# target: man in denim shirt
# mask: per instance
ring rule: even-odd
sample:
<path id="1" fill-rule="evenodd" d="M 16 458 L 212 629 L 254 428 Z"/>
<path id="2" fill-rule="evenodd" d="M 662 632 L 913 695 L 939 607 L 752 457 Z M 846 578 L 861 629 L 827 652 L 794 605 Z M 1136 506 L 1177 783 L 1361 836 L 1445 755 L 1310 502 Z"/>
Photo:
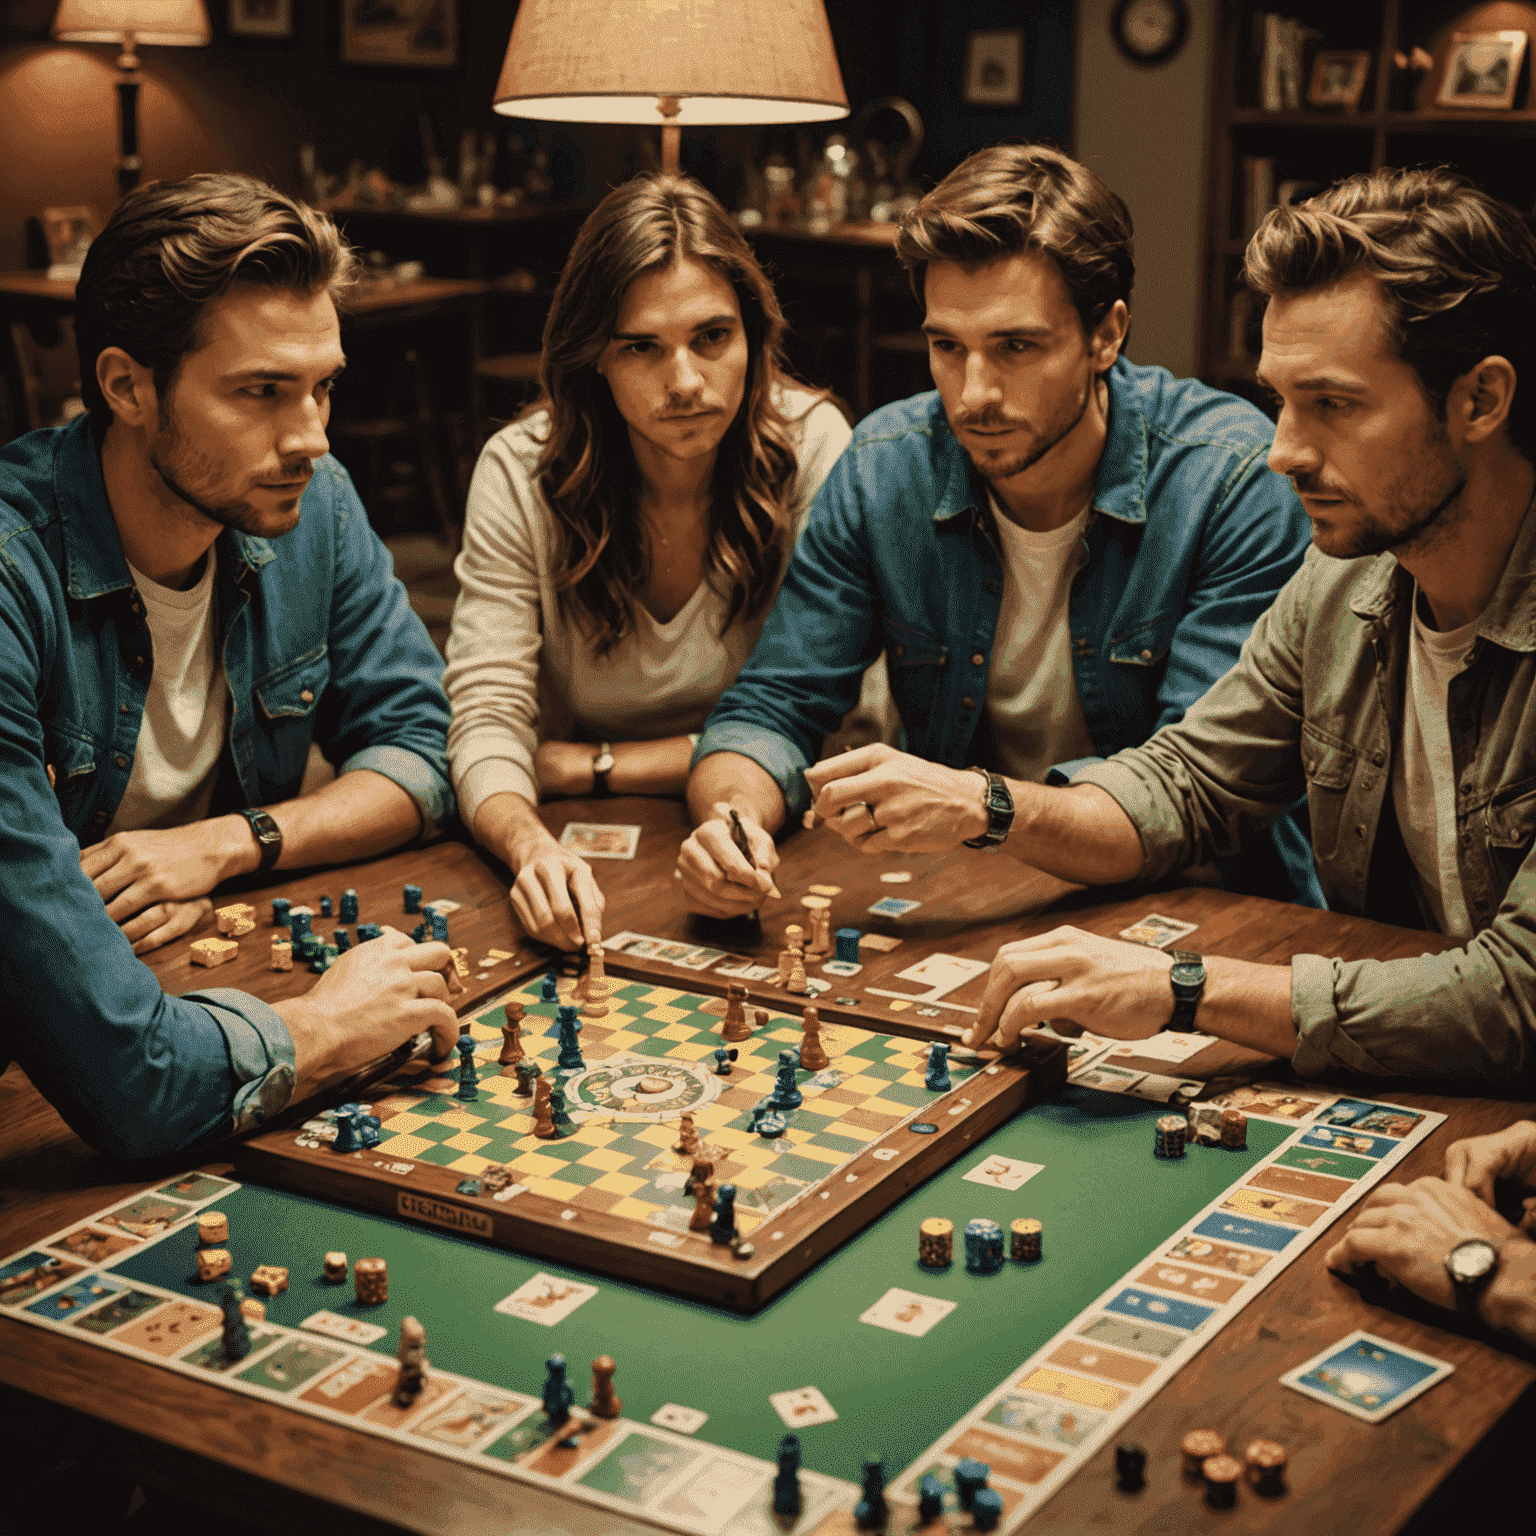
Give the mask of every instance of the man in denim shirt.
<path id="1" fill-rule="evenodd" d="M 1053 150 L 1013 144 L 973 154 L 905 219 L 897 248 L 923 301 L 936 392 L 883 408 L 864 421 L 823 487 L 755 653 L 712 714 L 698 746 L 688 794 L 697 826 L 677 865 L 693 908 L 722 917 L 754 907 L 777 860 L 770 834 L 832 780 L 849 799 L 834 828 L 861 849 L 940 852 L 959 846 L 977 809 L 993 808 L 976 841 L 1018 848 L 1006 839 L 1013 797 L 1029 782 L 1059 782 L 1175 720 L 1235 662 L 1252 625 L 1303 558 L 1307 523 L 1292 489 L 1265 467 L 1272 426 L 1248 403 L 1122 358 L 1133 275 L 1130 217 L 1122 201 L 1086 169 Z M 873 745 L 810 767 L 819 742 L 855 700 L 862 671 L 883 649 L 909 752 Z M 1321 904 L 1305 835 L 1287 818 L 1228 877 L 1251 890 Z M 730 809 L 748 826 L 756 872 L 729 839 Z"/>
<path id="2" fill-rule="evenodd" d="M 444 945 L 413 945 L 394 931 L 348 954 L 303 998 L 272 1006 L 233 989 L 211 988 L 170 999 L 135 955 L 184 933 L 208 912 L 207 892 L 235 874 L 363 859 L 433 829 L 451 810 L 441 665 L 325 436 L 331 386 L 344 365 L 335 302 L 356 267 L 330 222 L 246 177 L 202 176 L 148 187 L 125 199 L 92 247 L 79 283 L 77 329 L 88 418 L 18 439 L 0 453 L 0 913 L 7 981 L 0 1063 L 12 1056 L 85 1139 L 116 1155 L 151 1155 L 251 1127 L 430 1027 L 446 1051 L 457 1028 L 446 998 Z M 334 783 L 306 796 L 299 793 L 312 741 L 340 768 Z"/>
<path id="3" fill-rule="evenodd" d="M 1297 954 L 1285 966 L 1166 954 L 1065 928 L 999 950 L 972 1043 L 996 1036 L 1005 1048 L 1044 1012 L 1123 1039 L 1191 1026 L 1289 1060 L 1303 1077 L 1337 1072 L 1490 1082 L 1525 1093 L 1536 1074 L 1536 328 L 1536 239 L 1525 216 L 1445 169 L 1358 174 L 1305 204 L 1272 212 L 1247 251 L 1249 283 L 1270 296 L 1259 375 L 1281 404 L 1270 463 L 1293 480 L 1314 526 L 1314 549 L 1254 629 L 1240 662 L 1173 726 L 1083 773 L 1071 787 L 1029 786 L 1018 817 L 1023 857 L 1066 879 L 1094 883 L 1156 878 L 1236 849 L 1305 792 L 1318 871 L 1332 909 L 1442 933 L 1453 942 L 1443 952 L 1382 962 Z"/>

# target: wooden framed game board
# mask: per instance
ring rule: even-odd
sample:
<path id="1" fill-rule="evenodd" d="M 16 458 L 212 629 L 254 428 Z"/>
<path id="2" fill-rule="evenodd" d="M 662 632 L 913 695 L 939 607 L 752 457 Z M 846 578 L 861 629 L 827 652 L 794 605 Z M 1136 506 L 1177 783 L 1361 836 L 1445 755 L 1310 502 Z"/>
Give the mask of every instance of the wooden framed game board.
<path id="1" fill-rule="evenodd" d="M 532 1102 L 496 1067 L 507 1001 L 524 1004 L 523 1044 L 547 1076 L 556 1073 L 555 1004 L 541 1001 L 538 982 L 516 986 L 469 1020 L 481 1076 L 472 1102 L 457 1099 L 456 1063 L 411 1063 L 375 1090 L 370 1110 L 381 1119 L 379 1143 L 368 1150 L 340 1155 L 333 1148 L 337 1127 L 328 1114 L 251 1140 L 236 1159 L 240 1177 L 407 1219 L 743 1311 L 756 1310 L 915 1187 L 1024 1106 L 1050 1093 L 1066 1079 L 1066 1048 L 1041 1038 L 1004 1060 L 991 1053 L 950 1055 L 950 1090 L 925 1088 L 926 1043 L 846 1024 L 822 1027 L 829 1067 L 795 1074 L 804 1099 L 782 1136 L 769 1140 L 750 1129 L 750 1111 L 774 1086 L 778 1054 L 803 1039 L 799 1019 L 772 1013 L 766 1027 L 739 1045 L 728 1076 L 714 1071 L 724 1005 L 718 999 L 645 980 L 618 980 L 604 1016 L 582 1021 L 583 1071 L 561 1074 L 574 1123 L 571 1135 L 549 1141 L 533 1136 Z M 753 1252 L 745 1258 L 687 1225 L 696 1203 L 683 1189 L 693 1158 L 677 1149 L 679 1117 L 687 1110 L 715 1167 L 715 1182 L 735 1184 L 737 1225 Z M 637 1098 L 633 1084 L 642 1077 L 671 1085 L 653 1098 Z"/>

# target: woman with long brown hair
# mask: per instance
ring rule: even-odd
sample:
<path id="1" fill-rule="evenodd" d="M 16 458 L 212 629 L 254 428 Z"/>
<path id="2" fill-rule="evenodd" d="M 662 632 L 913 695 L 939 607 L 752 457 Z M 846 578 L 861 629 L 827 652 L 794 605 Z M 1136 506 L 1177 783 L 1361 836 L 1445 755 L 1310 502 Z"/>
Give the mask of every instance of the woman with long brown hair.
<path id="1" fill-rule="evenodd" d="M 453 709 L 448 752 L 461 814 L 481 842 L 514 870 L 513 905 L 527 932 L 550 943 L 578 947 L 598 939 L 602 900 L 585 860 L 550 837 L 534 811 L 541 795 L 678 794 L 685 786 L 696 733 L 753 648 L 812 498 L 852 433 L 828 397 L 794 386 L 780 352 L 784 321 L 770 282 L 720 204 L 695 181 L 663 173 L 637 178 L 613 190 L 584 223 L 558 285 L 544 333 L 540 399 L 485 446 L 471 484 L 445 684 Z"/>

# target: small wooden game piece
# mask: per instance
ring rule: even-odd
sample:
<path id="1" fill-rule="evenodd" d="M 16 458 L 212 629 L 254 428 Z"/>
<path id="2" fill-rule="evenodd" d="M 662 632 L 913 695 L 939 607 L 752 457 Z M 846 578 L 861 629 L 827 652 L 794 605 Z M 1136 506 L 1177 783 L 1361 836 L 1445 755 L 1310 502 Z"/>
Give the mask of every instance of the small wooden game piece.
<path id="1" fill-rule="evenodd" d="M 559 1133 L 552 1116 L 551 1099 L 551 1084 L 549 1079 L 539 1076 L 534 1082 L 535 1095 L 533 1109 L 535 1120 L 532 1134 L 541 1139 L 555 1139 Z"/>
<path id="2" fill-rule="evenodd" d="M 803 1101 L 796 1074 L 800 1064 L 798 1051 L 780 1050 L 774 1090 L 766 1103 L 769 1111 L 776 1114 L 784 1114 L 800 1107 Z"/>
<path id="3" fill-rule="evenodd" d="M 191 963 L 207 967 L 215 967 L 235 959 L 238 953 L 238 944 L 230 939 L 207 937 L 192 942 L 189 947 Z"/>
<path id="4" fill-rule="evenodd" d="M 1177 1159 L 1185 1156 L 1188 1127 L 1187 1118 L 1179 1115 L 1162 1115 L 1156 1120 L 1154 1152 L 1156 1157 L 1164 1159 Z"/>
<path id="5" fill-rule="evenodd" d="M 864 1461 L 861 1473 L 862 1488 L 861 1497 L 855 1508 L 854 1517 L 856 1526 L 864 1530 L 883 1530 L 890 1517 L 884 1493 L 884 1461 L 880 1456 L 874 1455 Z"/>
<path id="6" fill-rule="evenodd" d="M 976 1494 L 987 1487 L 987 1480 L 990 1474 L 990 1466 L 972 1457 L 963 1457 L 955 1465 L 953 1474 L 957 1500 L 962 1511 L 968 1513 L 972 1510 Z"/>
<path id="7" fill-rule="evenodd" d="M 481 1175 L 486 1192 L 493 1195 L 507 1188 L 516 1181 L 514 1173 L 507 1165 L 493 1162 L 488 1164 Z"/>
<path id="8" fill-rule="evenodd" d="M 796 951 L 793 956 L 791 972 L 787 984 L 787 990 L 798 995 L 804 995 L 810 991 L 809 987 L 803 957 Z"/>
<path id="9" fill-rule="evenodd" d="M 422 887 L 412 884 L 406 884 L 403 889 L 404 904 L 403 911 L 409 914 L 418 913 L 421 909 Z"/>
<path id="10" fill-rule="evenodd" d="M 551 1431 L 556 1431 L 566 1424 L 570 1417 L 574 1399 L 574 1392 L 566 1378 L 566 1362 L 562 1354 L 557 1353 L 546 1359 L 546 1376 L 541 1395 L 542 1403 L 547 1424 Z"/>
<path id="11" fill-rule="evenodd" d="M 408 1316 L 401 1320 L 399 1343 L 397 1353 L 399 1368 L 392 1396 L 395 1407 L 408 1408 L 420 1394 L 425 1384 L 425 1374 L 428 1363 L 425 1353 L 427 1338 L 425 1329 L 416 1318 Z"/>
<path id="12" fill-rule="evenodd" d="M 442 968 L 440 973 L 444 978 L 447 989 L 450 996 L 466 991 L 465 983 L 461 978 L 456 962 L 451 954 L 450 959 Z"/>
<path id="13" fill-rule="evenodd" d="M 948 1057 L 951 1048 L 949 1042 L 930 1042 L 924 1087 L 930 1092 L 949 1092 L 953 1085 L 948 1064 Z"/>
<path id="14" fill-rule="evenodd" d="M 241 1307 L 242 1297 L 236 1288 L 226 1284 L 221 1293 L 220 1304 L 223 1317 L 221 1335 L 222 1354 L 227 1361 L 238 1361 L 250 1353 L 252 1345 L 246 1320 Z"/>
<path id="15" fill-rule="evenodd" d="M 293 971 L 292 944 L 286 940 L 274 938 L 271 945 L 270 969 L 275 972 L 289 972 Z"/>
<path id="16" fill-rule="evenodd" d="M 330 918 L 333 914 L 333 906 L 331 897 L 327 894 L 322 894 L 319 899 L 320 905 L 320 915 Z"/>
<path id="17" fill-rule="evenodd" d="M 816 1073 L 830 1067 L 830 1059 L 821 1043 L 820 1036 L 821 1027 L 818 1008 L 812 1005 L 804 1007 L 802 1017 L 802 1041 L 799 1051 L 799 1067 Z"/>
<path id="18" fill-rule="evenodd" d="M 713 1224 L 716 1188 L 711 1177 L 698 1180 L 691 1179 L 684 1190 L 695 1198 L 695 1208 L 689 1220 L 689 1230 L 697 1232 L 708 1232 Z"/>
<path id="19" fill-rule="evenodd" d="M 829 957 L 833 950 L 833 941 L 830 929 L 830 902 L 825 898 L 817 898 L 820 905 L 810 910 L 810 933 L 805 950 L 806 958 L 821 960 Z"/>
<path id="20" fill-rule="evenodd" d="M 248 1297 L 241 1301 L 241 1311 L 247 1322 L 258 1323 L 266 1320 L 266 1308 L 264 1303 L 257 1299 Z"/>
<path id="21" fill-rule="evenodd" d="M 380 937 L 382 931 L 380 925 L 369 923 L 359 923 L 356 930 L 356 938 L 359 945 Z"/>
<path id="22" fill-rule="evenodd" d="M 197 1281 L 204 1283 L 228 1274 L 232 1268 L 232 1256 L 228 1250 L 220 1248 L 199 1249 L 194 1258 Z"/>
<path id="23" fill-rule="evenodd" d="M 580 1049 L 578 1034 L 580 1027 L 576 1008 L 568 1003 L 557 1006 L 557 1023 L 559 1047 L 557 1066 L 562 1073 L 575 1073 L 583 1071 L 586 1065 Z"/>
<path id="24" fill-rule="evenodd" d="M 478 1075 L 475 1059 L 475 1043 L 466 1028 L 466 1032 L 461 1034 L 456 1043 L 460 1061 L 458 1077 L 459 1085 L 454 1097 L 459 1101 L 470 1102 L 478 1099 Z"/>
<path id="25" fill-rule="evenodd" d="M 600 1418 L 617 1418 L 622 1410 L 622 1401 L 614 1394 L 613 1379 L 616 1369 L 615 1363 L 610 1356 L 602 1355 L 594 1360 L 592 1366 L 593 1377 L 592 1398 L 589 1406 L 590 1412 Z"/>
<path id="26" fill-rule="evenodd" d="M 1043 1223 L 1037 1218 L 1016 1218 L 1011 1223 L 1011 1257 L 1015 1262 L 1038 1262 L 1042 1255 L 1042 1243 Z"/>
<path id="27" fill-rule="evenodd" d="M 517 1002 L 506 1005 L 505 1022 L 502 1027 L 503 1042 L 498 1059 L 501 1077 L 515 1076 L 517 1064 L 524 1059 L 525 1053 L 520 1040 L 520 1029 L 524 1011 L 523 1006 Z"/>
<path id="28" fill-rule="evenodd" d="M 693 1110 L 682 1111 L 679 1124 L 680 1130 L 680 1140 L 674 1150 L 680 1154 L 692 1157 L 698 1151 L 700 1143 L 696 1130 Z"/>
<path id="29" fill-rule="evenodd" d="M 323 1258 L 323 1277 L 326 1282 L 334 1284 L 344 1283 L 347 1278 L 348 1268 L 348 1259 L 345 1251 L 327 1251 Z"/>
<path id="30" fill-rule="evenodd" d="M 214 1210 L 206 1210 L 198 1214 L 198 1240 L 200 1244 L 210 1246 L 221 1245 L 227 1242 L 229 1237 L 229 1226 L 227 1214 Z"/>
<path id="31" fill-rule="evenodd" d="M 781 1439 L 777 1459 L 778 1471 L 775 1477 L 772 1506 L 774 1514 L 780 1516 L 796 1516 L 801 1513 L 803 1502 L 798 1473 L 801 1463 L 800 1443 L 797 1436 L 790 1434 Z"/>
<path id="32" fill-rule="evenodd" d="M 285 1266 L 261 1265 L 256 1268 L 252 1274 L 250 1284 L 253 1291 L 269 1297 L 273 1297 L 289 1288 L 289 1271 Z"/>
<path id="33" fill-rule="evenodd" d="M 709 1230 L 712 1243 L 734 1245 L 738 1236 L 734 1209 L 737 1190 L 733 1183 L 721 1184 L 716 1193 L 714 1217 Z"/>
<path id="34" fill-rule="evenodd" d="M 779 952 L 776 974 L 773 980 L 775 985 L 782 988 L 787 987 L 789 979 L 793 969 L 794 957 L 794 952 L 787 947 Z"/>
<path id="35" fill-rule="evenodd" d="M 382 1304 L 388 1301 L 388 1274 L 386 1261 L 380 1257 L 365 1257 L 357 1259 L 353 1267 L 355 1297 L 359 1304 L 368 1306 Z"/>
<path id="36" fill-rule="evenodd" d="M 919 1231 L 919 1263 L 930 1268 L 941 1268 L 949 1266 L 953 1261 L 953 1221 L 942 1216 L 922 1220 Z"/>
<path id="37" fill-rule="evenodd" d="M 974 1530 L 985 1532 L 995 1530 L 1000 1522 L 1004 1507 L 1001 1495 L 998 1491 L 989 1487 L 983 1487 L 977 1491 L 973 1499 L 971 1510 L 972 1524 Z"/>
<path id="38" fill-rule="evenodd" d="M 357 923 L 359 915 L 359 907 L 358 896 L 355 888 L 347 888 L 342 892 L 340 900 L 339 917 L 343 923 Z"/>
<path id="39" fill-rule="evenodd" d="M 1190 1104 L 1186 1111 L 1188 1130 L 1188 1139 L 1201 1146 L 1219 1146 L 1221 1142 L 1221 1124 L 1222 1110 L 1213 1104 Z"/>
<path id="40" fill-rule="evenodd" d="M 1236 1484 L 1242 1473 L 1242 1465 L 1234 1458 L 1223 1453 L 1205 1459 L 1201 1466 L 1201 1475 L 1204 1481 L 1207 1501 L 1212 1508 L 1221 1509 L 1233 1508 L 1236 1500 Z"/>
<path id="41" fill-rule="evenodd" d="M 838 961 L 853 964 L 859 964 L 859 944 L 861 935 L 860 930 L 850 927 L 844 927 L 837 930 L 835 938 L 835 957 Z"/>
<path id="42" fill-rule="evenodd" d="M 1122 1492 L 1140 1492 L 1145 1485 L 1145 1472 L 1146 1452 L 1141 1446 L 1127 1442 L 1117 1446 L 1115 1455 L 1116 1485 Z"/>
<path id="43" fill-rule="evenodd" d="M 1221 1120 L 1221 1144 L 1223 1148 L 1235 1150 L 1245 1149 L 1247 1142 L 1247 1117 L 1244 1111 L 1233 1108 L 1223 1109 Z"/>
<path id="44" fill-rule="evenodd" d="M 1268 1439 L 1254 1439 L 1246 1448 L 1245 1457 L 1247 1481 L 1256 1493 L 1264 1497 L 1276 1497 L 1284 1492 L 1284 1476 L 1287 1464 L 1287 1452 L 1280 1443 Z"/>
<path id="45" fill-rule="evenodd" d="M 923 1476 L 919 1484 L 918 1521 L 924 1526 L 938 1522 L 942 1517 L 944 1490 L 944 1484 L 937 1477 L 930 1473 Z"/>
<path id="46" fill-rule="evenodd" d="M 273 898 L 272 904 L 273 914 L 273 924 L 277 927 L 288 927 L 291 903 L 288 898 Z"/>
<path id="47" fill-rule="evenodd" d="M 746 1020 L 745 1004 L 748 993 L 745 986 L 735 982 L 729 982 L 727 986 L 727 1007 L 722 1021 L 721 1038 L 728 1043 L 738 1043 L 751 1038 L 752 1031 Z"/>
<path id="48" fill-rule="evenodd" d="M 761 1008 L 755 1008 L 753 1015 L 753 1027 L 755 1032 L 760 1032 L 767 1028 L 769 1020 L 768 1010 Z"/>
<path id="49" fill-rule="evenodd" d="M 254 906 L 243 903 L 235 903 L 216 909 L 214 913 L 219 934 L 238 938 L 252 931 L 256 925 L 256 915 Z"/>
<path id="50" fill-rule="evenodd" d="M 538 1062 L 526 1056 L 516 1064 L 517 1084 L 514 1090 L 514 1096 L 527 1098 L 533 1096 L 535 1089 L 535 1083 L 541 1073 Z"/>
<path id="51" fill-rule="evenodd" d="M 731 1075 L 732 1065 L 737 1059 L 740 1052 L 734 1047 L 720 1046 L 711 1053 L 715 1062 L 715 1074 L 722 1077 Z"/>
<path id="52" fill-rule="evenodd" d="M 1181 1442 L 1182 1472 L 1192 1478 L 1201 1476 L 1202 1465 L 1208 1458 L 1221 1455 L 1225 1450 L 1225 1439 L 1217 1432 L 1210 1429 L 1195 1429 L 1186 1433 Z"/>

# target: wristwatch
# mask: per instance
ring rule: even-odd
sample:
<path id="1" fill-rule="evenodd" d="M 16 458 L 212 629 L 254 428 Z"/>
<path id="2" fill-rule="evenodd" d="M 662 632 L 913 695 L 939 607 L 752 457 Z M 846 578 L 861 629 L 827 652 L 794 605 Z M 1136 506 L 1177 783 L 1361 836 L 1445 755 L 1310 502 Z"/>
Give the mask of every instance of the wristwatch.
<path id="1" fill-rule="evenodd" d="M 1444 1260 L 1444 1266 L 1452 1284 L 1458 1311 L 1464 1314 L 1474 1314 L 1479 1297 L 1496 1273 L 1499 1263 L 1499 1251 L 1492 1243 L 1482 1239 L 1471 1239 L 1460 1243 L 1451 1249 Z"/>
<path id="2" fill-rule="evenodd" d="M 981 775 L 987 783 L 985 805 L 988 815 L 988 828 L 978 837 L 964 840 L 964 846 L 975 848 L 987 848 L 999 846 L 1008 837 L 1015 815 L 1014 802 L 1003 776 L 974 765 L 968 770 Z"/>
<path id="3" fill-rule="evenodd" d="M 610 793 L 607 776 L 615 764 L 610 743 L 602 742 L 592 764 L 594 778 L 593 793 L 594 797 L 607 797 Z"/>
<path id="4" fill-rule="evenodd" d="M 238 811 L 248 822 L 261 850 L 261 856 L 258 872 L 265 873 L 275 865 L 281 853 L 283 845 L 283 835 L 276 821 L 266 810 L 259 808 L 243 808 Z"/>
<path id="5" fill-rule="evenodd" d="M 1173 963 L 1170 973 L 1170 981 L 1175 1000 L 1173 1014 L 1163 1029 L 1184 1032 L 1193 1031 L 1195 1014 L 1206 982 L 1206 972 L 1201 956 L 1191 951 L 1175 949 L 1170 952 Z"/>

